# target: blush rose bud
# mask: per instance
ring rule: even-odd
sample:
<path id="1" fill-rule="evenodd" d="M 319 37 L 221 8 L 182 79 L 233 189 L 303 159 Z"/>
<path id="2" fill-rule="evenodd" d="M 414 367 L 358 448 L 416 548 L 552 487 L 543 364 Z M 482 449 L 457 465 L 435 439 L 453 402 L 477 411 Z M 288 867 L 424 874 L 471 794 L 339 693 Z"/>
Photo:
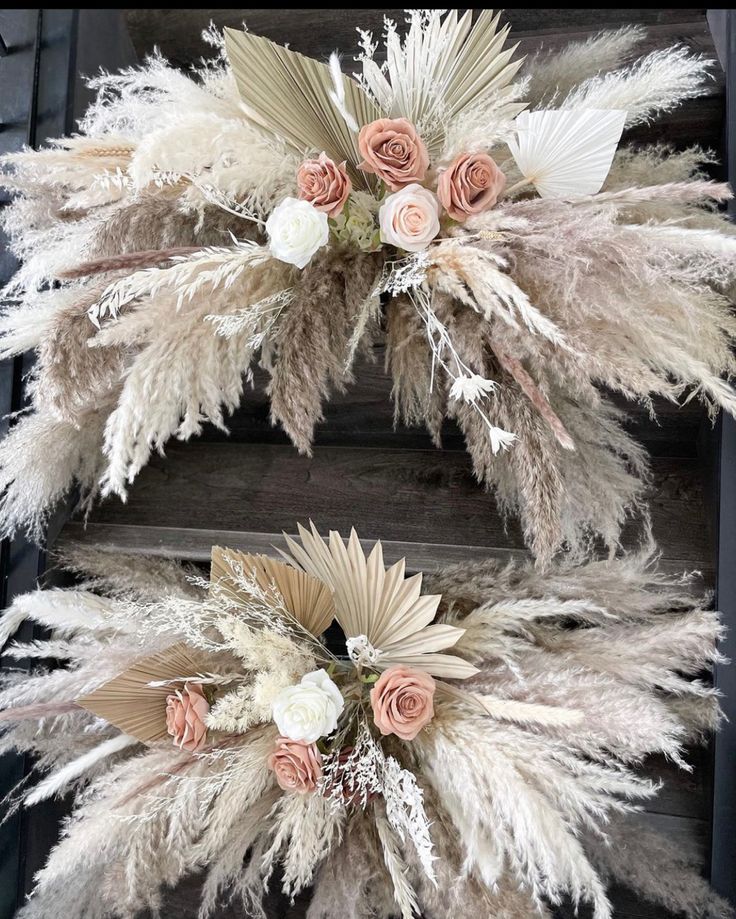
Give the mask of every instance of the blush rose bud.
<path id="1" fill-rule="evenodd" d="M 383 736 L 393 734 L 406 741 L 412 741 L 419 733 L 434 717 L 433 699 L 435 691 L 435 681 L 428 673 L 404 666 L 396 666 L 388 669 L 380 676 L 370 694 L 370 699 L 373 711 L 375 724 Z"/>
<path id="2" fill-rule="evenodd" d="M 322 775 L 322 756 L 314 743 L 308 744 L 291 740 L 286 737 L 278 737 L 276 741 L 276 748 L 268 760 L 268 768 L 273 771 L 278 785 L 285 791 L 291 791 L 304 794 L 314 791 Z"/>
<path id="3" fill-rule="evenodd" d="M 393 191 L 424 179 L 429 165 L 429 156 L 426 148 L 411 122 L 404 118 L 389 119 L 385 118 L 370 122 L 360 130 L 358 144 L 363 161 L 359 166 L 363 171 L 375 174 L 387 184 Z"/>
<path id="4" fill-rule="evenodd" d="M 168 734 L 172 736 L 174 744 L 181 749 L 191 753 L 199 751 L 206 743 L 207 732 L 205 722 L 210 707 L 204 695 L 201 684 L 197 683 L 185 683 L 183 689 L 167 696 L 166 701 L 166 723 Z"/>
<path id="5" fill-rule="evenodd" d="M 439 232 L 439 203 L 433 193 L 417 184 L 412 184 L 386 198 L 379 211 L 380 237 L 383 242 L 411 252 L 416 252 L 426 249 Z"/>

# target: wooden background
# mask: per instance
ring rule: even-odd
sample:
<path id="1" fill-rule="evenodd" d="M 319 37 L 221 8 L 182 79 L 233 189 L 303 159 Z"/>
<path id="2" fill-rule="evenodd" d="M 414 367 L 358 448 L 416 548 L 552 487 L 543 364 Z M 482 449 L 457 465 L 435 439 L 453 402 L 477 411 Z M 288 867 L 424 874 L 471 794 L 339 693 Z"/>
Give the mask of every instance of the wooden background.
<path id="1" fill-rule="evenodd" d="M 155 458 L 135 482 L 126 506 L 113 498 L 97 508 L 85 528 L 80 521 L 67 522 L 59 539 L 205 561 L 213 542 L 264 552 L 279 539 L 279 532 L 311 517 L 321 529 L 355 527 L 365 539 L 382 538 L 390 558 L 406 555 L 412 567 L 427 569 L 451 560 L 523 553 L 519 527 L 500 520 L 492 499 L 475 483 L 459 432 L 448 425 L 442 451 L 435 450 L 423 430 L 393 427 L 389 380 L 383 371 L 383 352 L 379 346 L 374 360 L 356 369 L 356 384 L 344 395 L 333 399 L 319 428 L 313 459 L 299 457 L 280 430 L 271 428 L 261 378 L 231 421 L 229 438 L 211 429 L 195 442 L 170 445 L 165 458 Z M 653 454 L 654 476 L 650 498 L 656 537 L 661 547 L 663 562 L 669 569 L 700 568 L 711 583 L 714 565 L 709 430 L 697 406 L 677 410 L 663 406 L 657 424 L 633 408 L 630 425 Z M 127 24 L 137 52 L 142 56 L 156 46 L 183 67 L 207 51 L 198 36 L 209 21 L 238 27 L 245 19 L 250 29 L 315 56 L 326 57 L 334 48 L 353 49 L 356 24 L 379 31 L 384 14 L 401 21 L 401 10 L 127 10 Z M 602 28 L 642 22 L 649 30 L 643 51 L 681 42 L 715 57 L 703 9 L 508 10 L 522 54 L 583 38 Z M 641 818 L 685 846 L 695 847 L 705 871 L 709 846 L 711 797 L 709 751 L 694 752 L 694 774 L 680 774 L 660 761 L 648 763 L 648 772 L 665 777 L 665 788 Z M 709 94 L 678 109 L 654 126 L 632 132 L 630 139 L 721 147 L 724 99 L 723 75 L 716 66 Z M 668 915 L 622 890 L 614 891 L 618 917 L 662 917 Z M 196 915 L 192 884 L 177 893 L 165 915 Z M 26 870 L 29 878 L 52 841 L 48 830 L 38 830 Z M 272 916 L 302 917 L 303 903 L 291 907 L 275 898 Z M 627 530 L 625 543 L 635 546 L 638 533 Z"/>

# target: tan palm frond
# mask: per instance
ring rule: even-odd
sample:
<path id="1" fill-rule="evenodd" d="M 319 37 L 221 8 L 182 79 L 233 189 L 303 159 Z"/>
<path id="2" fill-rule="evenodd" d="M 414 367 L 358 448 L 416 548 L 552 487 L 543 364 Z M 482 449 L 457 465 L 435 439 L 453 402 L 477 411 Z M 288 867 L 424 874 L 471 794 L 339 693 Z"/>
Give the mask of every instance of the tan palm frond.
<path id="1" fill-rule="evenodd" d="M 201 668 L 185 644 L 179 643 L 165 650 L 141 659 L 125 671 L 92 692 L 76 700 L 80 706 L 114 725 L 124 732 L 148 745 L 167 737 L 166 718 L 166 697 L 173 692 L 178 681 L 195 678 Z M 164 685 L 150 685 L 156 683 Z"/>
<path id="2" fill-rule="evenodd" d="M 249 599 L 236 575 L 240 570 L 248 577 L 253 577 L 265 593 L 276 591 L 275 602 L 282 601 L 287 610 L 308 632 L 317 637 L 327 629 L 334 617 L 334 603 L 330 589 L 321 581 L 298 569 L 263 555 L 253 555 L 219 547 L 212 547 L 210 582 L 216 588 L 225 587 L 231 597 L 241 594 L 244 603 Z"/>
<path id="3" fill-rule="evenodd" d="M 415 667 L 439 677 L 462 679 L 477 673 L 477 669 L 459 657 L 439 652 L 456 644 L 464 630 L 453 626 L 433 623 L 441 597 L 421 594 L 422 574 L 406 578 L 404 559 L 386 569 L 384 565 L 381 542 L 376 542 L 367 558 L 353 529 L 346 545 L 338 532 L 331 531 L 326 544 L 312 523 L 311 531 L 299 525 L 300 544 L 284 534 L 290 554 L 283 556 L 330 587 L 334 598 L 335 616 L 347 639 L 365 637 L 378 656 L 374 666 L 380 670 L 399 664 Z"/>
<path id="4" fill-rule="evenodd" d="M 351 130 L 330 97 L 333 86 L 331 73 L 328 65 L 279 45 L 266 38 L 244 31 L 225 29 L 225 44 L 231 68 L 246 112 L 253 121 L 270 133 L 285 141 L 302 154 L 312 151 L 324 151 L 337 162 L 346 161 L 353 181 L 364 188 L 370 187 L 370 179 L 356 167 L 361 160 L 357 146 L 357 134 Z M 355 80 L 343 74 L 346 107 L 360 127 L 380 117 L 379 110 Z"/>

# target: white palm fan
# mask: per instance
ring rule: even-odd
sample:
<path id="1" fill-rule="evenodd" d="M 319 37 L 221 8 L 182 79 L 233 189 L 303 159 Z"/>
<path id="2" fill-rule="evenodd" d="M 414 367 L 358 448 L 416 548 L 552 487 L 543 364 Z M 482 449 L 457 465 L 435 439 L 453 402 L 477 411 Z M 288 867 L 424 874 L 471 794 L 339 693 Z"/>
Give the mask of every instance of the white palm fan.
<path id="1" fill-rule="evenodd" d="M 608 174 L 623 131 L 627 113 L 621 110 L 563 109 L 520 113 L 516 120 L 517 135 L 508 144 L 519 169 L 526 180 L 534 185 L 542 198 L 570 197 L 595 194 L 599 192 Z"/>

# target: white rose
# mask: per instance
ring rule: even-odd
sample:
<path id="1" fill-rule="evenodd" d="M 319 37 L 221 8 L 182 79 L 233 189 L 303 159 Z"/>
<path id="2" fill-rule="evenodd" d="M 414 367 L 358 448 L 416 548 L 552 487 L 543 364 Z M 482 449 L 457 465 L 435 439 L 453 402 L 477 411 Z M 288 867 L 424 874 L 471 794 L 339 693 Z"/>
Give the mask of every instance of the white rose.
<path id="1" fill-rule="evenodd" d="M 344 701 L 339 689 L 323 668 L 304 676 L 299 684 L 288 687 L 277 696 L 273 704 L 273 718 L 281 735 L 295 741 L 306 743 L 315 743 L 319 738 L 329 735 L 337 728 L 338 719 L 344 707 Z"/>
<path id="2" fill-rule="evenodd" d="M 415 183 L 387 197 L 379 211 L 379 219 L 381 238 L 383 242 L 411 252 L 417 252 L 425 249 L 438 234 L 440 229 L 439 217 L 440 207 L 438 200 L 432 192 Z"/>
<path id="3" fill-rule="evenodd" d="M 301 269 L 306 266 L 318 249 L 326 245 L 329 238 L 328 218 L 326 213 L 319 211 L 308 201 L 287 197 L 274 209 L 266 222 L 266 231 L 270 240 L 270 250 L 275 259 L 292 264 Z"/>

